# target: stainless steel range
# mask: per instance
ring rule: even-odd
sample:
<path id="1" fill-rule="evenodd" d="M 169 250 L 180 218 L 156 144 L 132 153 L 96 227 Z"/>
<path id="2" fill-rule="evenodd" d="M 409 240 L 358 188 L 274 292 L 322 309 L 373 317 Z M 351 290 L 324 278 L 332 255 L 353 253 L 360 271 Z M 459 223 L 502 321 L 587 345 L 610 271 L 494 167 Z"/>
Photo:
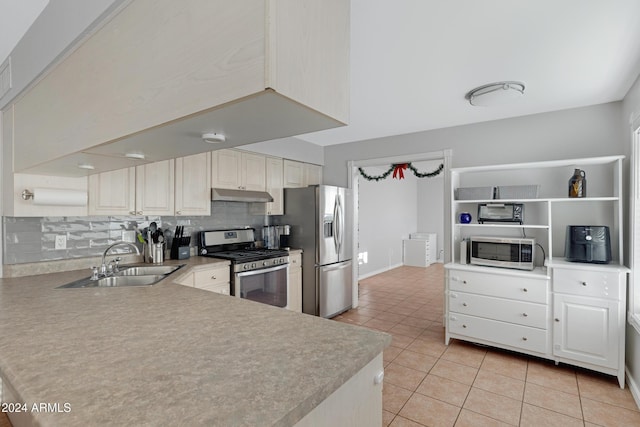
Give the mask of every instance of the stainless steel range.
<path id="1" fill-rule="evenodd" d="M 199 255 L 224 259 L 231 261 L 231 295 L 280 307 L 288 307 L 289 285 L 288 281 L 289 255 L 288 250 L 256 248 L 255 239 L 255 230 L 251 228 L 241 229 L 203 231 L 199 233 Z"/>

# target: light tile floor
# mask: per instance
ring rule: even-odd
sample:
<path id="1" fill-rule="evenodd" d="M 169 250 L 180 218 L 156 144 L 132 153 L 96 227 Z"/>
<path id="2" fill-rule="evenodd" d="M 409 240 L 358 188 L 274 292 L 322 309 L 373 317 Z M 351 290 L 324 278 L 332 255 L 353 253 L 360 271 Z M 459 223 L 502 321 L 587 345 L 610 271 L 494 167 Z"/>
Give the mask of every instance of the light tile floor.
<path id="1" fill-rule="evenodd" d="M 616 378 L 565 365 L 556 366 L 550 361 L 454 340 L 447 347 L 444 343 L 444 329 L 442 323 L 444 296 L 444 270 L 442 264 L 435 264 L 427 268 L 402 267 L 359 281 L 360 306 L 338 316 L 335 320 L 389 332 L 393 337 L 391 345 L 384 352 L 383 426 L 399 427 L 442 426 L 563 426 L 640 426 L 640 411 L 628 389 L 619 389 Z"/>

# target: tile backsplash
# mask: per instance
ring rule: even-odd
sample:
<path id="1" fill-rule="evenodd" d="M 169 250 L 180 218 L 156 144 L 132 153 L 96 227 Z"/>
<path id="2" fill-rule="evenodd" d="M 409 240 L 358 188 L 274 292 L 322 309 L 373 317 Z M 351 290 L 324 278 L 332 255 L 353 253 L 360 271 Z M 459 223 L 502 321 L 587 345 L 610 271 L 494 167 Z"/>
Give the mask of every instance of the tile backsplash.
<path id="1" fill-rule="evenodd" d="M 200 216 L 189 217 L 185 216 L 143 216 L 139 217 L 125 216 L 75 217 L 3 217 L 4 237 L 4 264 L 15 264 L 89 257 L 101 255 L 107 246 L 123 238 L 122 231 L 132 230 L 136 227 L 142 229 L 154 220 L 165 232 L 169 240 L 177 225 L 185 226 L 185 233 L 192 233 L 192 246 L 196 245 L 195 233 L 199 230 L 242 227 L 248 226 L 256 228 L 256 238 L 261 239 L 260 231 L 268 217 L 252 214 L 250 203 L 224 202 L 212 202 L 212 214 L 206 217 Z M 66 249 L 55 250 L 55 238 L 59 235 L 66 235 Z"/>

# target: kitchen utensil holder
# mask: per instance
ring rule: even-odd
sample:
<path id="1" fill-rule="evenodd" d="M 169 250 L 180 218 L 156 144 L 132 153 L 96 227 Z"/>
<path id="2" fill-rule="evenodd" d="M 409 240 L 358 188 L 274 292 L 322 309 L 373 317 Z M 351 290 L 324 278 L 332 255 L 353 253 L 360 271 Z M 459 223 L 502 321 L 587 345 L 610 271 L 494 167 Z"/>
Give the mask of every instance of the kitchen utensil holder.
<path id="1" fill-rule="evenodd" d="M 146 243 L 144 249 L 144 258 L 146 263 L 160 264 L 164 262 L 164 243 Z"/>

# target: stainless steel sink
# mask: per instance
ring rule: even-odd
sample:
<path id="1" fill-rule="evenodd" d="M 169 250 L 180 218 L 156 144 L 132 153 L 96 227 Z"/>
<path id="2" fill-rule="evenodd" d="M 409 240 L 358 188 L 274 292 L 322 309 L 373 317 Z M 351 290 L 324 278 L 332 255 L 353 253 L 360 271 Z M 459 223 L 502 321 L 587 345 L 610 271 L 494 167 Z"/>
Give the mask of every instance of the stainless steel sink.
<path id="1" fill-rule="evenodd" d="M 93 280 L 89 277 L 72 282 L 57 288 L 85 288 L 108 287 L 121 287 L 144 286 L 149 286 L 155 284 L 180 268 L 185 264 L 174 266 L 139 266 L 125 267 L 120 271 L 111 276 Z"/>
<path id="2" fill-rule="evenodd" d="M 153 284 L 165 278 L 165 275 L 140 275 L 138 276 L 113 276 L 102 278 L 95 282 L 97 287 L 107 287 L 130 286 L 148 286 Z"/>
<path id="3" fill-rule="evenodd" d="M 113 275 L 116 276 L 134 276 L 157 275 L 163 275 L 170 274 L 182 267 L 182 265 L 174 266 L 163 266 L 160 265 L 156 266 L 140 266 L 126 267 Z"/>

